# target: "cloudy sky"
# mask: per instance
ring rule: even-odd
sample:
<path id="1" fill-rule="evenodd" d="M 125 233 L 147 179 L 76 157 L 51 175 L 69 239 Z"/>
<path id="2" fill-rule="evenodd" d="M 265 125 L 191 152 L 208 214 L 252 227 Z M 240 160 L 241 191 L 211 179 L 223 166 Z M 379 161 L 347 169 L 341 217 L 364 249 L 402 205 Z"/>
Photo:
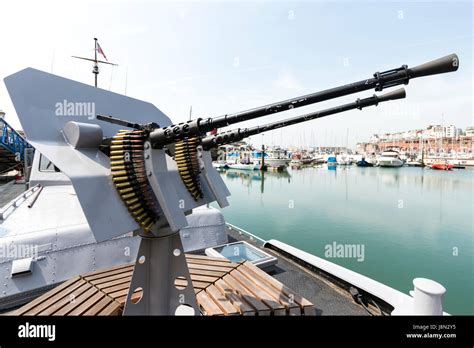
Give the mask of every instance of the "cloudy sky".
<path id="1" fill-rule="evenodd" d="M 93 56 L 93 37 L 97 37 L 108 59 L 119 64 L 116 68 L 103 66 L 99 78 L 99 87 L 152 102 L 175 122 L 187 120 L 191 104 L 194 117 L 211 117 L 246 109 L 371 77 L 373 73 L 406 64 L 412 66 L 455 52 L 461 58 L 458 73 L 414 80 L 406 87 L 407 99 L 382 105 L 376 108 L 350 112 L 254 137 L 250 140 L 257 146 L 263 141 L 268 145 L 344 145 L 366 140 L 374 133 L 423 128 L 430 124 L 453 124 L 463 128 L 473 124 L 473 2 L 434 1 L 417 3 L 368 1 L 336 2 L 312 1 L 301 2 L 253 1 L 222 2 L 208 1 L 181 2 L 135 1 L 16 1 L 1 1 L 0 77 L 5 77 L 26 67 L 32 67 L 86 83 L 93 84 L 90 63 L 73 59 L 70 55 Z M 248 122 L 242 126 L 250 126 L 336 105 L 371 95 L 371 91 Z M 19 123 L 5 87 L 0 83 L 0 106 L 7 114 L 7 121 L 17 128 Z"/>

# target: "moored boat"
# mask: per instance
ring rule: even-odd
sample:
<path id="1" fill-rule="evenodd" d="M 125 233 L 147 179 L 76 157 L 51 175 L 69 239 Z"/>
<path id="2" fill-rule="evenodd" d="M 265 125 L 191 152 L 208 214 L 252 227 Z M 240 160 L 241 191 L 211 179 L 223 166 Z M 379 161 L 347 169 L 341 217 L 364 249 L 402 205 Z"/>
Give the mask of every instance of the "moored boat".
<path id="1" fill-rule="evenodd" d="M 356 165 L 359 167 L 373 167 L 373 163 L 371 163 L 365 160 L 364 156 L 360 161 L 356 162 Z"/>
<path id="2" fill-rule="evenodd" d="M 399 157 L 399 155 L 397 151 L 396 151 L 390 150 L 392 151 L 383 151 L 379 158 L 377 162 L 380 167 L 401 167 L 403 166 L 403 162 Z"/>
<path id="3" fill-rule="evenodd" d="M 447 163 L 435 163 L 431 165 L 431 169 L 440 170 L 452 170 L 454 167 L 454 165 Z"/>
<path id="4" fill-rule="evenodd" d="M 423 163 L 419 161 L 415 160 L 408 160 L 406 163 L 407 166 L 412 167 L 423 167 Z"/>
<path id="5" fill-rule="evenodd" d="M 232 169 L 245 170 L 256 170 L 260 169 L 260 165 L 252 162 L 253 163 L 240 163 L 228 164 L 228 168 Z"/>

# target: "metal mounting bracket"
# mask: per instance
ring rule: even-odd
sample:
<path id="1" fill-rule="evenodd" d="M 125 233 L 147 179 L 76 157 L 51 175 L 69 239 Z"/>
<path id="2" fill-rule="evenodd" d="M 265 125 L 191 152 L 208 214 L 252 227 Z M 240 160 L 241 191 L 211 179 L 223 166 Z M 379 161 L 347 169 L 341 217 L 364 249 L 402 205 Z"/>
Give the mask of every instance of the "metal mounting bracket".
<path id="1" fill-rule="evenodd" d="M 124 315 L 200 315 L 193 287 L 179 233 L 174 233 L 161 237 L 148 237 L 142 236 L 124 310 Z M 138 295 L 141 289 L 141 296 Z"/>

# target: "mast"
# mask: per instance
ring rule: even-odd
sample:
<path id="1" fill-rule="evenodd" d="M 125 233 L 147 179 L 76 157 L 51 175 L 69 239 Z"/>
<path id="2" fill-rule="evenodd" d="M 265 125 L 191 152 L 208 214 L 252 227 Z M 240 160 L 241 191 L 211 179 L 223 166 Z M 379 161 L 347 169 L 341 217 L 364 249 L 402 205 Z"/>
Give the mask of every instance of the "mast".
<path id="1" fill-rule="evenodd" d="M 94 75 L 94 85 L 97 89 L 98 85 L 99 64 L 99 63 L 104 64 L 106 64 L 114 66 L 118 66 L 117 64 L 106 61 L 104 61 L 98 60 L 97 54 L 98 50 L 98 39 L 94 38 L 94 59 L 77 56 L 71 56 L 74 58 L 85 60 L 93 62 L 93 68 L 92 72 Z"/>
<path id="2" fill-rule="evenodd" d="M 97 38 L 94 38 L 94 62 L 93 71 L 95 83 L 95 87 L 97 87 L 97 80 L 99 72 L 98 62 L 97 57 Z"/>

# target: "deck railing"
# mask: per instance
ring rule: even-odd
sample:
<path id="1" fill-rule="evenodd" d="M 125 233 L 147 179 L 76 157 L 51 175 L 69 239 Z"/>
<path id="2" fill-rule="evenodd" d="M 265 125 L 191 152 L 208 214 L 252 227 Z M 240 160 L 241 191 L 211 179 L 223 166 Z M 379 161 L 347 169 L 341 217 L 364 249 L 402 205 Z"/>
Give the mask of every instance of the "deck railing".
<path id="1" fill-rule="evenodd" d="M 25 149 L 32 147 L 21 135 L 2 118 L 0 118 L 0 146 L 19 157 L 16 158 L 20 161 L 24 161 Z"/>

